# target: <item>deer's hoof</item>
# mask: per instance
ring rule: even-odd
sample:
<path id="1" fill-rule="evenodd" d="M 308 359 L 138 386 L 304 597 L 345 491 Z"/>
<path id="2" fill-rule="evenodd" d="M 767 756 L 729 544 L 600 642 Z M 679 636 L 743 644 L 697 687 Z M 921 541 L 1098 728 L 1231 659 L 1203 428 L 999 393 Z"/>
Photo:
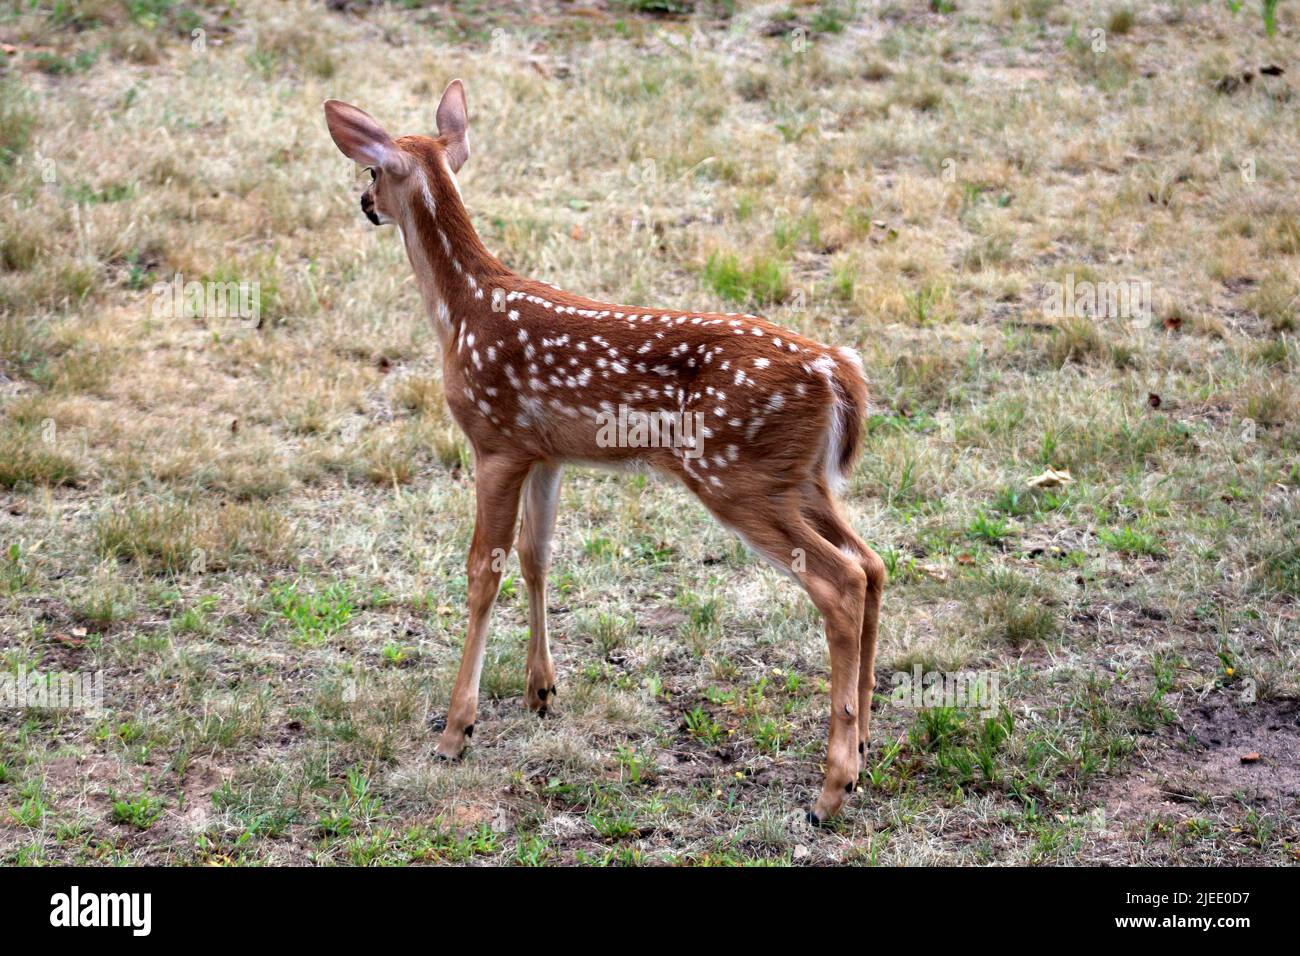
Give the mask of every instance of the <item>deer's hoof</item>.
<path id="1" fill-rule="evenodd" d="M 438 760 L 448 762 L 460 762 L 466 749 L 466 743 L 462 741 L 460 744 L 451 743 L 441 739 L 433 752 L 433 756 Z"/>
<path id="2" fill-rule="evenodd" d="M 851 780 L 845 784 L 833 784 L 828 780 L 820 796 L 814 803 L 809 814 L 810 822 L 815 826 L 826 826 L 840 811 L 845 801 L 847 793 L 851 793 L 855 783 Z"/>
<path id="3" fill-rule="evenodd" d="M 544 718 L 550 713 L 550 708 L 556 696 L 556 688 L 553 684 L 549 687 L 544 687 L 529 691 L 525 702 L 539 717 Z"/>
<path id="4" fill-rule="evenodd" d="M 474 725 L 469 723 L 460 734 L 453 734 L 447 728 L 448 721 L 444 718 L 429 721 L 435 730 L 441 730 L 441 735 L 433 753 L 437 759 L 448 761 L 456 761 L 460 760 L 473 734 Z"/>

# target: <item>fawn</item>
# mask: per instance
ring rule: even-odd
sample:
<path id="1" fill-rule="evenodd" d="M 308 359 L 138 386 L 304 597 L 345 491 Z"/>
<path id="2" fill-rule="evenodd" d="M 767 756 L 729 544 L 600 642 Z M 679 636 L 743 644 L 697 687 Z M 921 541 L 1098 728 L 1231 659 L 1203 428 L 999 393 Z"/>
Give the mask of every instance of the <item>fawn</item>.
<path id="1" fill-rule="evenodd" d="M 366 112 L 337 100 L 323 104 L 330 135 L 343 154 L 372 172 L 359 204 L 372 224 L 397 224 L 422 297 L 441 344 L 444 388 L 449 411 L 473 447 L 476 519 L 468 560 L 468 632 L 437 755 L 457 759 L 473 733 L 488 623 L 523 501 L 517 547 L 528 596 L 529 635 L 525 704 L 543 717 L 555 699 L 556 683 L 546 627 L 546 575 L 563 463 L 647 466 L 680 480 L 718 520 L 738 534 L 753 550 L 800 583 L 824 619 L 831 664 L 831 713 L 825 786 L 807 818 L 816 825 L 832 817 L 855 787 L 868 736 L 875 653 L 886 566 L 845 521 L 832 490 L 848 476 L 859 453 L 868 386 L 856 351 L 825 346 L 755 316 L 653 309 L 594 301 L 512 273 L 482 245 L 463 204 L 455 175 L 469 158 L 467 103 L 462 83 L 456 79 L 445 90 L 436 112 L 437 136 L 409 135 L 395 140 Z M 659 414 L 698 422 L 688 440 L 662 444 L 608 441 L 611 421 Z"/>

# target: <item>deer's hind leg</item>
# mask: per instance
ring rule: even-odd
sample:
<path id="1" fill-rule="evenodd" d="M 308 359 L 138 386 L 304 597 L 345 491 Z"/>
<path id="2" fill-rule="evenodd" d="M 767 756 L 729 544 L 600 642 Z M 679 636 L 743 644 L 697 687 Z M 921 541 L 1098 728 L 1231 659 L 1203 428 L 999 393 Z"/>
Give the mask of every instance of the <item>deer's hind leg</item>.
<path id="1" fill-rule="evenodd" d="M 858 535 L 843 515 L 835 498 L 824 485 L 818 483 L 805 489 L 802 511 L 818 533 L 844 552 L 856 555 L 866 576 L 867 585 L 860 637 L 858 689 L 859 707 L 859 751 L 864 757 L 870 738 L 870 714 L 875 681 L 875 667 L 880 613 L 887 572 L 884 562 Z"/>
<path id="2" fill-rule="evenodd" d="M 747 507 L 731 509 L 718 515 L 765 558 L 795 576 L 823 617 L 831 666 L 831 709 L 826 772 L 823 788 L 808 817 L 816 825 L 834 816 L 856 785 L 860 769 L 859 734 L 860 699 L 859 692 L 861 634 L 868 578 L 858 558 L 848 556 L 815 529 L 796 506 L 771 510 L 754 508 L 751 502 Z"/>
<path id="3" fill-rule="evenodd" d="M 523 499 L 523 519 L 517 545 L 523 577 L 527 588 L 530 637 L 526 668 L 525 705 L 544 717 L 553 703 L 556 687 L 555 673 L 548 642 L 546 577 L 550 561 L 552 539 L 560 486 L 560 465 L 540 461 L 532 469 L 524 486 Z"/>

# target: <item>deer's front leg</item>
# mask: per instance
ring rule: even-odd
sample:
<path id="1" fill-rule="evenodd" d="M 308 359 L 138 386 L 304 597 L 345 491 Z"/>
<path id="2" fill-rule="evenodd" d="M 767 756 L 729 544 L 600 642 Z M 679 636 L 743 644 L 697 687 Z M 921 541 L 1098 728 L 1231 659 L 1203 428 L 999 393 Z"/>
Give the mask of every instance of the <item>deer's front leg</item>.
<path id="1" fill-rule="evenodd" d="M 468 560 L 468 628 L 461 661 L 450 704 L 445 728 L 435 749 L 436 754 L 445 758 L 458 758 L 473 733 L 476 716 L 479 686 L 489 620 L 515 530 L 521 489 L 531 463 L 501 456 L 482 456 L 476 459 L 475 487 L 476 495 L 476 522 Z"/>
<path id="2" fill-rule="evenodd" d="M 553 705 L 556 678 L 548 643 L 546 611 L 546 576 L 550 561 L 551 545 L 560 485 L 560 466 L 547 462 L 539 462 L 530 473 L 524 489 L 523 519 L 517 547 L 528 595 L 530 638 L 527 656 L 525 702 L 527 707 L 544 717 Z"/>

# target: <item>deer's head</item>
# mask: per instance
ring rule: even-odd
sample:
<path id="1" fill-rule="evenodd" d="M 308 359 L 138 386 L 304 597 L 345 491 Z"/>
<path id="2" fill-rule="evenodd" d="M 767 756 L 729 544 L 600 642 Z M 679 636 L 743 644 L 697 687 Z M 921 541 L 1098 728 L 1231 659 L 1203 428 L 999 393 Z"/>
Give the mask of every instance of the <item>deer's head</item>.
<path id="1" fill-rule="evenodd" d="M 346 156 L 369 170 L 372 178 L 360 197 L 361 209 L 374 225 L 403 221 L 402 211 L 418 200 L 422 191 L 445 176 L 455 185 L 454 175 L 469 158 L 467 102 L 461 80 L 453 80 L 444 92 L 436 112 L 437 136 L 411 135 L 394 139 L 365 111 L 337 100 L 326 100 L 324 107 L 328 128 L 335 143 Z"/>

